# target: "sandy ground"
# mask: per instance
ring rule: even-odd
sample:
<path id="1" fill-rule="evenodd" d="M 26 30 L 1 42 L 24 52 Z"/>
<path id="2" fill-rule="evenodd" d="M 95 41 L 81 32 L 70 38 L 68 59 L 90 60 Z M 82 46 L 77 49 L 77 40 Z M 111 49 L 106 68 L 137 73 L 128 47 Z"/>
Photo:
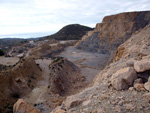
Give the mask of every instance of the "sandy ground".
<path id="1" fill-rule="evenodd" d="M 0 64 L 5 65 L 7 66 L 16 64 L 19 60 L 19 58 L 17 57 L 6 57 L 2 56 L 1 58 L 0 56 Z"/>
<path id="2" fill-rule="evenodd" d="M 103 67 L 103 66 L 107 60 L 108 56 L 104 54 L 93 53 L 87 52 L 77 49 L 72 46 L 68 47 L 64 50 L 66 51 L 61 52 L 58 56 L 61 56 L 66 58 L 72 62 L 73 62 L 81 69 L 81 73 L 85 76 L 87 81 L 90 82 L 92 82 L 94 78 L 96 75 L 97 74 L 98 74 Z"/>
<path id="3" fill-rule="evenodd" d="M 52 60 L 50 59 L 45 59 L 41 60 L 43 59 L 39 59 L 34 61 L 38 64 L 39 64 L 39 65 L 42 70 L 42 75 L 43 79 L 40 81 L 38 81 L 37 87 L 32 90 L 25 99 L 28 103 L 32 104 L 32 105 L 40 103 L 45 102 L 45 98 L 42 97 L 44 97 L 43 94 L 44 96 L 46 92 L 47 94 L 47 90 L 49 78 L 49 72 L 50 74 L 49 68 L 49 64 L 50 64 Z"/>
<path id="4" fill-rule="evenodd" d="M 39 59 L 34 61 L 38 64 L 39 64 L 39 65 L 42 70 L 42 72 L 43 80 L 38 83 L 38 85 L 41 85 L 39 86 L 43 85 L 47 85 L 49 80 L 49 73 L 50 75 L 49 65 L 51 64 L 52 60 L 50 59 Z"/>

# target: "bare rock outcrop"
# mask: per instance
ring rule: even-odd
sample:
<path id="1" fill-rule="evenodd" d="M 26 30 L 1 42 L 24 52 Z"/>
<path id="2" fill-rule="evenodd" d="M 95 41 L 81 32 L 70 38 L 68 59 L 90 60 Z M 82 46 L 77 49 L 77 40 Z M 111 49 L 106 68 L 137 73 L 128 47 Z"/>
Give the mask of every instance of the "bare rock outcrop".
<path id="1" fill-rule="evenodd" d="M 100 112 L 134 112 L 149 112 L 149 109 L 150 105 L 146 103 L 149 97 L 149 94 L 150 93 L 142 95 L 145 93 L 150 90 L 150 79 L 149 75 L 150 71 L 149 69 L 143 61 L 146 62 L 148 61 L 150 57 L 149 54 L 141 54 L 140 50 L 142 46 L 147 44 L 148 47 L 148 45 L 150 33 L 150 26 L 146 26 L 146 27 L 138 31 L 134 34 L 133 34 L 131 38 L 127 40 L 124 44 L 120 45 L 118 50 L 115 57 L 114 58 L 114 62 L 104 68 L 101 72 L 97 74 L 95 79 L 94 80 L 94 84 L 93 86 L 88 88 L 77 94 L 67 97 L 60 107 L 60 109 L 62 109 L 66 111 L 67 112 Z M 143 71 L 139 71 L 136 69 L 134 69 L 137 62 L 143 66 L 142 69 L 140 66 L 138 69 Z M 118 90 L 126 89 L 129 88 L 129 90 L 117 91 Z M 144 97 L 144 95 L 148 96 L 148 97 Z"/>
<path id="2" fill-rule="evenodd" d="M 143 57 L 145 56 L 145 57 L 147 56 L 148 58 L 149 54 L 148 53 L 150 52 L 145 52 L 148 54 L 143 54 L 143 51 L 150 51 L 149 45 L 150 33 L 149 35 L 150 27 L 148 24 L 146 27 L 135 32 L 130 39 L 129 39 L 124 43 L 121 45 L 120 45 L 115 54 L 113 60 L 115 62 L 121 59 L 127 59 L 131 58 L 129 59 L 133 58 L 139 60 Z M 144 49 L 143 47 L 144 45 Z"/>
<path id="3" fill-rule="evenodd" d="M 147 81 L 149 74 L 149 57 L 150 59 L 149 55 L 144 55 L 140 53 L 142 52 L 138 50 L 141 49 L 141 46 L 146 45 L 147 50 L 149 45 L 148 45 L 150 37 L 150 26 L 146 26 L 146 27 L 138 31 L 134 34 L 133 34 L 131 38 L 126 41 L 126 42 L 119 46 L 119 47 L 115 55 L 114 56 L 114 62 L 110 64 L 111 65 L 105 67 L 105 69 L 100 72 L 96 77 L 94 81 L 95 81 L 95 84 L 97 84 L 103 81 L 104 81 L 108 84 L 110 84 L 111 78 L 113 74 L 114 74 L 121 69 L 128 67 L 130 67 L 134 68 L 137 73 L 138 78 L 142 78 L 144 81 L 145 82 Z M 142 88 L 142 85 L 141 86 Z"/>
<path id="4" fill-rule="evenodd" d="M 13 109 L 13 113 L 41 113 L 39 110 L 33 107 L 27 103 L 22 99 L 20 99 L 14 104 Z"/>
<path id="5" fill-rule="evenodd" d="M 140 29 L 145 27 L 145 26 L 150 24 L 150 12 L 148 11 L 139 12 L 133 12 L 123 13 L 115 15 L 107 16 L 103 19 L 102 23 L 98 23 L 93 31 L 88 32 L 87 34 L 82 37 L 82 40 L 75 46 L 78 48 L 86 51 L 104 53 L 109 54 L 114 53 L 118 46 L 123 43 L 128 39 L 129 39 L 134 32 Z"/>

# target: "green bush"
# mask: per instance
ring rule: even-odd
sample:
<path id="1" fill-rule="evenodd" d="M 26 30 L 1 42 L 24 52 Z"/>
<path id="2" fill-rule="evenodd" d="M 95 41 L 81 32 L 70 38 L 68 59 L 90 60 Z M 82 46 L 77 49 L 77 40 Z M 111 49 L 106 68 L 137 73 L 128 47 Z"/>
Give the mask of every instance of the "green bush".
<path id="1" fill-rule="evenodd" d="M 3 56 L 5 54 L 3 50 L 0 49 L 0 56 Z"/>

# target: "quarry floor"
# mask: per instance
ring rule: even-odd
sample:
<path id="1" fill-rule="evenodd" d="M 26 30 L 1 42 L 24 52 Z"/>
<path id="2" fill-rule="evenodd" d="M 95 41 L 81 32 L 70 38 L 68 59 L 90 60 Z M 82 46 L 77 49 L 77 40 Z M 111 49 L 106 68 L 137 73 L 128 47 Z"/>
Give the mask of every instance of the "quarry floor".
<path id="1" fill-rule="evenodd" d="M 77 65 L 81 70 L 82 75 L 86 77 L 86 79 L 89 83 L 93 83 L 92 82 L 94 78 L 100 71 L 103 67 L 107 61 L 108 57 L 109 56 L 105 54 L 101 54 L 95 53 L 87 52 L 74 48 L 76 47 L 71 46 L 69 47 L 68 47 L 62 52 L 57 56 L 60 56 L 66 58 L 70 61 Z"/>

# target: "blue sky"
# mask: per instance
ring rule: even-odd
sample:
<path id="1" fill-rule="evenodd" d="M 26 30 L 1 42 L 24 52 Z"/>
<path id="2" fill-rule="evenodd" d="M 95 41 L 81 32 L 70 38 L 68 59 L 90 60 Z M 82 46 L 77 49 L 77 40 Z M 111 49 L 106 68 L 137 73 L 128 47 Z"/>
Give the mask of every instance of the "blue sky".
<path id="1" fill-rule="evenodd" d="M 30 34 L 31 36 L 27 35 L 30 37 L 35 37 L 40 36 L 45 34 L 45 35 L 53 33 L 57 31 L 67 24 L 71 24 L 78 23 L 84 25 L 90 26 L 91 27 L 95 27 L 96 23 L 100 23 L 102 20 L 104 16 L 109 15 L 115 14 L 123 12 L 138 11 L 150 10 L 150 0 L 0 0 L 0 15 L 1 13 L 0 20 L 0 37 L 12 37 L 19 36 L 19 33 L 23 35 L 20 37 L 24 37 L 23 34 Z"/>

